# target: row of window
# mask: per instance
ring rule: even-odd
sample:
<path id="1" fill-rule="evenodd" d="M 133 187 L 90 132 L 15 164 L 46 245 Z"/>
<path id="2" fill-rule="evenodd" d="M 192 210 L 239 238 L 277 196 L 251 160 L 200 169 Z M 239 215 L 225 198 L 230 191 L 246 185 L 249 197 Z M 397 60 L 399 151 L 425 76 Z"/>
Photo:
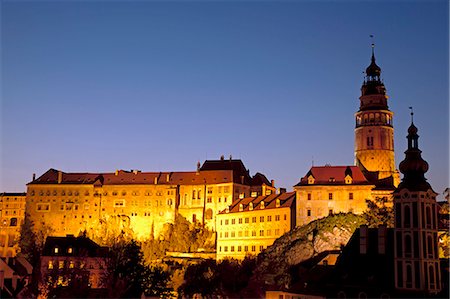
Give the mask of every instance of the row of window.
<path id="1" fill-rule="evenodd" d="M 311 217 L 312 215 L 312 210 L 310 209 L 306 209 L 306 213 L 307 217 Z M 329 209 L 328 211 L 328 215 L 333 215 L 334 213 L 333 209 Z M 353 213 L 353 208 L 351 208 L 347 211 L 350 213 Z M 322 216 L 321 213 L 318 213 L 318 216 Z"/>
<path id="2" fill-rule="evenodd" d="M 58 269 L 70 268 L 71 269 L 75 268 L 84 269 L 86 268 L 86 265 L 84 261 L 78 261 L 76 262 L 71 260 L 69 261 L 55 261 L 52 260 L 48 261 L 48 269 L 53 269 L 57 266 Z M 88 266 L 89 269 L 94 269 L 95 267 L 93 263 L 90 263 Z M 102 263 L 98 263 L 98 268 L 100 269 L 104 269 Z"/>
<path id="3" fill-rule="evenodd" d="M 266 230 L 259 230 L 259 235 L 256 230 L 251 231 L 251 235 L 252 237 L 256 237 L 258 235 L 261 237 L 266 236 L 272 236 L 272 232 L 271 228 Z M 235 238 L 236 236 L 236 232 L 234 231 L 230 231 L 232 232 L 220 232 L 219 234 L 219 238 Z M 237 237 L 241 238 L 242 237 L 250 237 L 250 232 L 247 230 L 243 231 L 238 231 L 237 233 Z M 280 229 L 278 228 L 273 230 L 274 234 L 274 236 L 279 236 L 280 234 Z M 283 233 L 287 232 L 284 228 Z"/>
<path id="4" fill-rule="evenodd" d="M 235 252 L 235 248 L 237 252 L 257 252 L 256 251 L 257 245 L 247 246 L 248 245 L 243 246 L 239 245 L 240 246 L 229 246 L 231 247 L 225 246 L 223 248 L 223 252 L 228 252 L 228 249 L 230 249 L 230 252 Z M 266 248 L 262 245 L 259 245 L 259 252 L 263 251 Z M 219 252 L 222 252 L 222 246 L 219 246 Z M 252 250 L 250 251 L 249 251 L 249 247 Z"/>
<path id="5" fill-rule="evenodd" d="M 227 225 L 231 224 L 232 225 L 236 224 L 236 219 L 238 224 L 246 223 L 250 223 L 250 216 L 245 218 L 232 218 L 230 222 L 230 219 L 220 220 L 220 225 Z M 265 218 L 266 219 L 268 223 L 272 221 L 272 215 L 267 215 L 269 216 L 260 216 L 259 218 L 259 222 L 265 222 Z M 251 216 L 251 221 L 252 223 L 256 223 L 258 219 L 258 217 L 254 216 L 252 218 Z M 281 215 L 275 215 L 274 220 L 276 221 L 280 221 L 281 217 Z M 287 214 L 283 214 L 285 215 L 282 215 L 284 220 L 287 220 Z"/>
<path id="6" fill-rule="evenodd" d="M 353 192 L 349 192 L 348 194 L 348 198 L 349 200 L 353 200 L 354 199 L 354 195 Z M 329 192 L 328 194 L 328 198 L 329 200 L 333 200 L 334 198 L 334 196 L 332 192 Z M 307 195 L 307 200 L 312 200 L 312 195 L 313 194 L 309 193 Z"/>
<path id="7" fill-rule="evenodd" d="M 97 193 L 97 192 L 92 195 L 97 196 L 109 196 L 107 195 L 117 196 L 120 194 L 121 196 L 125 196 L 127 195 L 127 191 L 123 191 L 119 193 L 118 191 L 113 191 L 109 194 L 106 190 L 102 193 Z M 81 192 L 77 191 L 69 191 L 61 190 L 59 194 L 61 196 L 79 196 Z M 54 196 L 58 196 L 58 191 L 54 190 L 52 191 L 48 190 L 44 192 L 44 190 L 40 190 L 38 194 L 40 196 L 44 196 L 44 195 L 48 196 L 52 195 Z M 133 196 L 140 196 L 140 192 L 138 191 L 132 191 L 131 194 Z M 145 191 L 144 194 L 146 196 L 152 196 L 154 192 L 150 191 Z M 157 196 L 161 196 L 163 195 L 163 191 L 159 190 L 155 192 L 156 197 Z M 173 190 L 168 190 L 166 195 L 174 195 L 175 191 Z M 89 196 L 90 192 L 85 190 L 84 195 L 85 196 Z M 33 189 L 30 193 L 31 196 L 34 196 L 36 193 Z"/>

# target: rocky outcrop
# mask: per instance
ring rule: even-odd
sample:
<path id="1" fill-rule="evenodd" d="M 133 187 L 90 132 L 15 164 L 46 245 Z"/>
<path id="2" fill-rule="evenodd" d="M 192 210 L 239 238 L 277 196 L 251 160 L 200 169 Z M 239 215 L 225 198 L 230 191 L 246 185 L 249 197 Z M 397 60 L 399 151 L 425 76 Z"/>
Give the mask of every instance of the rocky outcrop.
<path id="1" fill-rule="evenodd" d="M 329 216 L 312 222 L 306 225 L 296 228 L 277 239 L 272 246 L 269 247 L 258 256 L 258 265 L 254 273 L 253 279 L 260 285 L 287 288 L 291 285 L 291 278 L 290 271 L 291 267 L 311 258 L 324 251 L 340 249 L 342 246 L 346 245 L 356 228 L 366 223 L 363 217 L 348 213 L 350 214 L 338 214 Z"/>

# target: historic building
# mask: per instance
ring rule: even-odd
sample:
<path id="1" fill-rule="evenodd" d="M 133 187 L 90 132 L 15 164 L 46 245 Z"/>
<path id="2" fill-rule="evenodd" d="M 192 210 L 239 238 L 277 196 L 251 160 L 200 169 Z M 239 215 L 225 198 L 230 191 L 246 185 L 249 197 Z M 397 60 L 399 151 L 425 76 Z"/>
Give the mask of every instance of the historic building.
<path id="1" fill-rule="evenodd" d="M 201 168 L 199 163 L 196 171 L 186 172 L 142 172 L 137 170 L 127 171 L 119 170 L 112 173 L 67 173 L 53 169 L 49 170 L 40 177 L 27 184 L 27 203 L 26 210 L 37 229 L 44 228 L 49 231 L 51 235 L 62 236 L 69 234 L 77 235 L 81 230 L 86 230 L 90 236 L 100 236 L 105 237 L 110 233 L 117 234 L 121 231 L 131 231 L 139 240 L 153 236 L 157 237 L 163 228 L 164 224 L 173 222 L 177 212 L 192 222 L 198 222 L 214 230 L 216 229 L 216 216 L 219 211 L 223 210 L 235 200 L 248 196 L 252 193 L 260 195 L 275 192 L 275 188 L 262 173 L 251 177 L 241 160 L 225 160 L 222 156 L 221 160 L 206 161 Z"/>
<path id="2" fill-rule="evenodd" d="M 441 290 L 441 275 L 438 251 L 438 207 L 435 193 L 430 185 L 426 180 L 424 175 L 428 170 L 428 163 L 422 159 L 418 143 L 418 130 L 412 122 L 408 132 L 408 148 L 405 152 L 405 159 L 401 162 L 399 167 L 404 176 L 402 181 L 394 193 L 395 215 L 395 236 L 394 240 L 395 252 L 395 286 L 398 290 L 420 292 L 435 294 Z"/>
<path id="3" fill-rule="evenodd" d="M 216 244 L 218 260 L 228 257 L 239 259 L 243 259 L 247 255 L 256 255 L 272 244 L 278 238 L 295 227 L 295 192 L 288 192 L 290 193 L 274 194 L 243 198 L 235 201 L 228 207 L 217 215 L 217 240 Z"/>
<path id="4" fill-rule="evenodd" d="M 372 52 L 371 63 L 366 69 L 366 75 L 361 89 L 360 106 L 359 110 L 355 115 L 356 120 L 355 129 L 355 166 L 327 166 L 312 167 L 294 188 L 297 194 L 297 225 L 302 225 L 332 213 L 349 212 L 360 214 L 367 208 L 366 199 L 372 199 L 378 197 L 385 197 L 392 198 L 392 193 L 399 181 L 399 174 L 395 167 L 394 150 L 394 142 L 393 113 L 388 109 L 386 90 L 383 82 L 380 77 L 381 71 L 380 67 L 375 63 L 374 47 L 372 44 Z"/>
<path id="5" fill-rule="evenodd" d="M 0 257 L 12 257 L 16 255 L 18 247 L 18 243 L 20 231 L 20 226 L 23 222 L 25 214 L 26 197 L 26 193 L 0 193 Z"/>
<path id="6" fill-rule="evenodd" d="M 45 283 L 47 277 L 55 276 L 56 284 L 60 286 L 66 286 L 70 278 L 76 273 L 78 278 L 85 278 L 89 283 L 90 288 L 96 289 L 105 287 L 102 283 L 102 279 L 107 267 L 108 247 L 102 247 L 97 244 L 88 238 L 84 237 L 75 237 L 70 235 L 65 237 L 47 237 L 40 259 L 41 261 L 41 276 Z"/>
<path id="7" fill-rule="evenodd" d="M 388 98 L 384 84 L 380 77 L 381 73 L 381 68 L 375 63 L 374 46 L 372 44 L 372 52 L 371 63 L 366 69 L 366 77 L 361 88 L 360 105 L 359 111 L 355 115 L 355 164 L 365 172 L 373 173 L 377 180 L 384 179 L 392 177 L 394 186 L 398 185 L 399 176 L 395 166 L 394 145 L 393 112 L 389 110 L 387 102 Z"/>
<path id="8" fill-rule="evenodd" d="M 334 213 L 345 212 L 352 212 L 356 214 L 361 214 L 367 209 L 366 199 L 371 198 L 375 185 L 369 182 L 358 167 L 354 166 L 322 166 L 320 167 L 312 167 L 309 171 L 294 188 L 297 196 L 296 219 L 297 226 L 304 225 L 316 219 L 324 217 Z"/>

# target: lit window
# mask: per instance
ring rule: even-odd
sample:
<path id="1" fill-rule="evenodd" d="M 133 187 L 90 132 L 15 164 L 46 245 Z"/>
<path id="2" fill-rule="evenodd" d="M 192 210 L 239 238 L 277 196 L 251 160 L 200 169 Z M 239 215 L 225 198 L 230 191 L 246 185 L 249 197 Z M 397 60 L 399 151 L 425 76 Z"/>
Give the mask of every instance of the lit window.
<path id="1" fill-rule="evenodd" d="M 69 254 L 73 253 L 73 248 L 71 247 L 69 247 L 67 251 Z"/>
<path id="2" fill-rule="evenodd" d="M 74 261 L 70 261 L 69 264 L 69 268 L 74 268 Z"/>
<path id="3" fill-rule="evenodd" d="M 59 269 L 63 269 L 64 267 L 64 261 L 59 261 L 58 266 Z"/>
<path id="4" fill-rule="evenodd" d="M 48 269 L 53 269 L 53 261 L 49 261 L 48 264 Z"/>
<path id="5" fill-rule="evenodd" d="M 59 251 L 59 248 L 57 247 L 54 248 L 54 252 L 56 255 Z"/>

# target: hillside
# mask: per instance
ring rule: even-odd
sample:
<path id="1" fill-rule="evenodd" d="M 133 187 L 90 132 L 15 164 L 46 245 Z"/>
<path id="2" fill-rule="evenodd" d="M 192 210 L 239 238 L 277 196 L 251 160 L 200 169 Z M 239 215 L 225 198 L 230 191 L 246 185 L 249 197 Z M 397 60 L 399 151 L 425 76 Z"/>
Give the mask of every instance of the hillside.
<path id="1" fill-rule="evenodd" d="M 273 245 L 269 247 L 258 256 L 258 263 L 253 275 L 252 280 L 259 286 L 268 286 L 289 287 L 291 281 L 290 268 L 326 250 L 334 250 L 339 249 L 346 244 L 352 235 L 355 229 L 366 222 L 363 217 L 349 213 L 332 215 L 312 222 L 304 226 L 298 227 L 287 233 L 275 241 Z"/>

